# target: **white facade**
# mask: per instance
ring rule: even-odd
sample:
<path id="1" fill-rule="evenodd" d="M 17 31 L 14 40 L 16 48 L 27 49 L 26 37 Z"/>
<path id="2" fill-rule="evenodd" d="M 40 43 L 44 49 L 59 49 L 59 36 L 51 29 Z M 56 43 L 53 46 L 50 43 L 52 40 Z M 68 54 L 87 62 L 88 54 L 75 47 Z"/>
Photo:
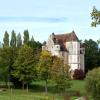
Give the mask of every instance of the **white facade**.
<path id="1" fill-rule="evenodd" d="M 70 69 L 71 71 L 74 71 L 75 69 L 82 69 L 84 71 L 85 68 L 84 68 L 84 53 L 85 53 L 85 49 L 81 47 L 81 45 L 80 42 L 77 40 L 75 33 L 70 33 L 70 35 L 68 37 L 66 33 L 66 38 L 65 38 L 65 35 L 62 36 L 62 35 L 61 36 L 62 38 L 60 38 L 60 36 L 57 36 L 53 34 L 53 35 L 50 35 L 50 37 L 48 39 L 47 43 L 44 46 L 42 46 L 42 50 L 47 50 L 50 51 L 52 55 L 58 56 L 58 57 L 63 57 L 64 58 L 64 62 L 67 63 L 70 66 Z M 67 37 L 70 38 L 70 36 L 71 36 L 72 39 L 70 39 L 70 41 L 68 39 L 66 39 Z M 63 44 L 64 49 L 63 50 L 61 48 Z M 57 42 L 54 41 L 54 39 L 57 40 Z M 66 39 L 66 41 L 64 41 Z M 75 40 L 73 41 L 73 40 Z M 59 42 L 59 41 L 61 41 Z M 60 43 L 60 42 L 62 42 Z M 75 38 L 75 39 L 74 39 Z M 58 40 L 59 40 L 59 41 Z M 68 40 L 68 41 L 67 41 Z M 64 41 L 64 42 L 63 41 Z M 44 49 L 43 49 L 44 48 Z M 66 49 L 66 50 L 65 50 Z"/>
<path id="2" fill-rule="evenodd" d="M 81 67 L 80 64 L 80 43 L 76 41 L 69 41 L 71 42 L 66 42 L 66 47 L 69 52 L 68 55 L 68 64 L 70 65 L 72 70 L 79 69 Z"/>

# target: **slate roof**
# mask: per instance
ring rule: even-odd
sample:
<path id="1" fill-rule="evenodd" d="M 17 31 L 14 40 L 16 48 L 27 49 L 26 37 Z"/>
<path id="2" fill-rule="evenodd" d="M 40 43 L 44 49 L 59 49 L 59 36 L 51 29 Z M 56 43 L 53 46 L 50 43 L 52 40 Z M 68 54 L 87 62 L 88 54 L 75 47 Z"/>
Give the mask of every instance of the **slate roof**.
<path id="1" fill-rule="evenodd" d="M 53 34 L 54 36 L 53 40 L 55 44 L 59 44 L 61 48 L 60 47 L 61 51 L 66 51 L 66 45 L 65 47 L 66 44 L 64 43 L 71 41 L 79 41 L 79 40 L 74 31 L 70 32 L 72 33 L 59 34 L 55 35 L 56 34 Z"/>

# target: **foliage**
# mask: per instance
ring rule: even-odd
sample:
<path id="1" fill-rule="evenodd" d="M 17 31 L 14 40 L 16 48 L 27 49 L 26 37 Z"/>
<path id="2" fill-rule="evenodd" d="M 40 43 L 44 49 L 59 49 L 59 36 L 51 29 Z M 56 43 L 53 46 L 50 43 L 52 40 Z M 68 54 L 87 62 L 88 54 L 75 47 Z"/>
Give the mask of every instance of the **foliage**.
<path id="1" fill-rule="evenodd" d="M 4 36 L 3 40 L 4 44 L 3 43 L 4 47 L 9 47 L 9 35 L 7 31 L 6 30 Z"/>
<path id="2" fill-rule="evenodd" d="M 80 80 L 84 79 L 84 73 L 82 69 L 75 69 L 74 72 L 73 78 L 76 79 L 80 79 Z"/>
<path id="3" fill-rule="evenodd" d="M 85 51 L 85 72 L 89 72 L 87 71 L 90 70 L 94 68 L 94 66 L 97 67 L 95 66 L 99 66 L 99 62 L 98 64 L 99 60 L 100 59 L 98 59 L 100 54 L 99 53 L 99 48 L 97 42 L 96 42 L 91 39 L 87 40 L 84 41 Z"/>
<path id="4" fill-rule="evenodd" d="M 28 30 L 25 30 L 24 33 L 24 39 L 23 43 L 26 45 L 29 45 L 29 34 Z"/>
<path id="5" fill-rule="evenodd" d="M 13 29 L 11 36 L 10 46 L 15 48 L 16 46 L 16 34 Z"/>
<path id="6" fill-rule="evenodd" d="M 69 70 L 68 72 L 69 68 L 70 67 L 66 64 L 64 64 L 64 61 L 60 58 L 54 57 L 52 66 L 51 71 L 51 78 L 56 84 L 56 86 L 58 90 L 58 92 L 61 91 L 59 92 L 64 91 L 65 91 L 66 88 L 70 88 L 71 84 L 69 76 Z"/>
<path id="7" fill-rule="evenodd" d="M 22 46 L 22 41 L 20 32 L 17 36 L 17 47 L 20 48 L 18 47 Z"/>
<path id="8" fill-rule="evenodd" d="M 46 83 L 45 88 L 45 92 L 47 92 L 47 82 L 50 77 L 50 68 L 52 65 L 52 59 L 51 54 L 47 51 L 42 51 L 40 57 L 37 68 L 38 73 L 39 77 L 43 80 L 45 80 Z"/>
<path id="9" fill-rule="evenodd" d="M 88 72 L 86 76 L 86 88 L 87 92 L 91 94 L 94 99 L 95 100 L 100 100 L 100 67 L 98 68 L 96 68 L 91 71 Z"/>
<path id="10" fill-rule="evenodd" d="M 52 62 L 52 59 L 51 54 L 47 51 L 42 51 L 40 57 L 39 63 L 38 64 L 38 68 L 37 69 L 40 74 L 41 74 L 43 80 L 44 79 L 45 80 L 49 78 L 49 75 L 50 71 L 49 73 Z"/>
<path id="11" fill-rule="evenodd" d="M 42 45 L 40 42 L 34 40 L 33 35 L 31 39 L 29 42 L 29 48 L 30 46 L 33 50 L 33 51 L 37 52 L 38 50 L 41 51 Z"/>
<path id="12" fill-rule="evenodd" d="M 18 51 L 18 54 L 13 66 L 14 66 L 13 69 L 12 74 L 16 79 L 17 77 L 19 81 L 23 82 L 23 84 L 28 84 L 33 80 L 35 76 L 34 77 L 35 73 L 35 61 L 32 49 L 26 45 L 22 46 Z"/>
<path id="13" fill-rule="evenodd" d="M 29 46 L 34 49 L 36 48 L 36 43 L 33 37 L 33 35 L 31 39 L 29 42 Z"/>
<path id="14" fill-rule="evenodd" d="M 10 71 L 10 67 L 12 64 L 12 53 L 11 48 L 7 47 L 3 47 L 5 48 L 0 48 L 0 72 L 2 79 L 3 80 L 4 80 L 7 85 L 8 80 L 9 82 Z"/>
<path id="15" fill-rule="evenodd" d="M 95 7 L 94 5 L 91 15 L 93 22 L 92 21 L 91 26 L 94 26 L 95 27 L 100 24 L 100 11 L 98 11 Z"/>
<path id="16" fill-rule="evenodd" d="M 29 40 L 29 35 L 28 30 L 25 30 L 24 33 L 24 42 L 23 40 L 24 44 L 22 46 L 22 42 L 21 35 L 20 32 L 16 37 L 16 34 L 14 30 L 11 32 L 11 36 L 10 47 L 9 44 L 9 35 L 6 30 L 3 40 L 4 41 L 3 45 L 5 45 L 1 48 L 0 49 L 0 78 L 7 83 L 8 81 L 8 80 L 12 82 L 15 86 L 17 84 L 21 85 L 23 81 L 26 84 L 30 83 L 34 78 L 35 80 L 36 75 L 36 71 L 35 68 L 39 60 L 40 53 L 41 49 L 41 45 L 42 46 L 40 42 L 36 42 L 33 37 L 31 38 L 33 39 Z"/>

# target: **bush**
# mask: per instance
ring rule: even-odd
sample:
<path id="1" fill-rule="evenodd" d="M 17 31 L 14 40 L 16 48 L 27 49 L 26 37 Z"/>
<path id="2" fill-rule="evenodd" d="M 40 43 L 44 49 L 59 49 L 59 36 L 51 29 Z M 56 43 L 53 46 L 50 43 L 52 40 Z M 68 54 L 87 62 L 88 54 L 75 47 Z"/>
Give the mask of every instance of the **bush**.
<path id="1" fill-rule="evenodd" d="M 95 100 L 100 100 L 100 67 L 98 68 L 96 68 L 91 71 L 88 72 L 86 76 L 86 89 L 89 94 L 90 92 L 90 94 L 94 99 Z"/>
<path id="2" fill-rule="evenodd" d="M 56 85 L 55 85 L 57 92 L 64 92 L 68 89 L 71 88 L 72 82 L 71 84 L 71 80 L 66 78 L 64 75 L 60 75 L 58 79 L 55 80 Z"/>
<path id="3" fill-rule="evenodd" d="M 84 73 L 82 69 L 75 69 L 73 76 L 74 79 L 80 79 L 80 80 L 84 79 Z"/>

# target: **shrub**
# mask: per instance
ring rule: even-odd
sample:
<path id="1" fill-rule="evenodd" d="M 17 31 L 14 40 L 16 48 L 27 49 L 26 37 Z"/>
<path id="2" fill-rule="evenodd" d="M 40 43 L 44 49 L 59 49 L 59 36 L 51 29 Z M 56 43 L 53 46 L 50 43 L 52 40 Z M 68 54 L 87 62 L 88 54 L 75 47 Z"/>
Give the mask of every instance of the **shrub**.
<path id="1" fill-rule="evenodd" d="M 86 89 L 89 94 L 90 92 L 90 94 L 94 99 L 95 100 L 100 100 L 100 67 L 98 68 L 96 68 L 91 71 L 88 72 L 86 76 Z"/>
<path id="2" fill-rule="evenodd" d="M 73 78 L 76 79 L 80 79 L 80 80 L 84 79 L 84 73 L 82 69 L 75 69 L 74 71 Z"/>
<path id="3" fill-rule="evenodd" d="M 56 86 L 55 85 L 57 92 L 64 92 L 71 87 L 72 84 L 70 79 L 67 79 L 64 75 L 60 75 L 58 79 L 55 80 Z"/>

